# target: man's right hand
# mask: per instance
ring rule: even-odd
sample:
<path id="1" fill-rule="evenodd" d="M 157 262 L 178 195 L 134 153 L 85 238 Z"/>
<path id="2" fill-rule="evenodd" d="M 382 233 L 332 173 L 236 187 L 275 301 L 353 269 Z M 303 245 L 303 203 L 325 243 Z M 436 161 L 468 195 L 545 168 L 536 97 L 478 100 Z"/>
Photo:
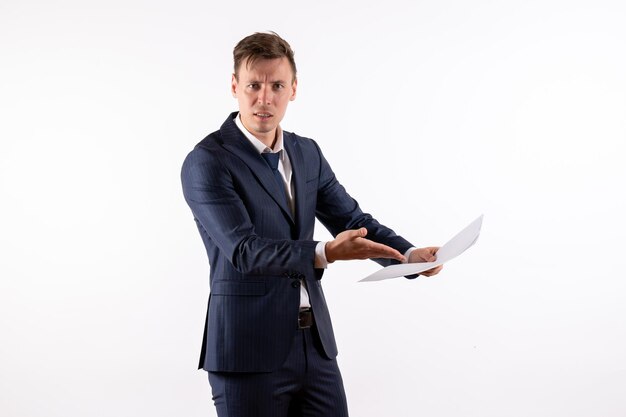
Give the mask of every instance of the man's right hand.
<path id="1" fill-rule="evenodd" d="M 396 250 L 388 246 L 365 239 L 367 232 L 367 228 L 361 228 L 356 230 L 347 230 L 338 234 L 335 239 L 326 243 L 325 250 L 327 261 L 331 263 L 337 260 L 347 260 L 377 258 L 386 258 L 395 259 L 401 262 L 406 262 L 406 258 Z"/>

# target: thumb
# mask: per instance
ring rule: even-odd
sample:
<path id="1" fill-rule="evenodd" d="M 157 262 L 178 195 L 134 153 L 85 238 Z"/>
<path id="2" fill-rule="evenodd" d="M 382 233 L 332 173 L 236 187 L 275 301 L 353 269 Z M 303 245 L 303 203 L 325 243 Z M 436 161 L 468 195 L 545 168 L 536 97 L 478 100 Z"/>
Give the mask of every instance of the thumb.
<path id="1" fill-rule="evenodd" d="M 367 229 L 365 227 L 361 227 L 361 228 L 357 230 L 357 237 L 365 237 L 367 234 Z"/>
<path id="2" fill-rule="evenodd" d="M 424 248 L 418 252 L 419 257 L 425 262 L 432 262 L 436 261 L 436 258 L 431 251 L 426 248 Z"/>

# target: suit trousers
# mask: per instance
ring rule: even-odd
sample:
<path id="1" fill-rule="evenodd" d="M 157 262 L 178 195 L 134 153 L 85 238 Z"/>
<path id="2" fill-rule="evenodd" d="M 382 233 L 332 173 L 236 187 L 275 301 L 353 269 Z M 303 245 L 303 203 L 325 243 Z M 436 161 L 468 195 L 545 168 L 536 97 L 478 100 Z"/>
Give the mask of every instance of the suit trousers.
<path id="1" fill-rule="evenodd" d="M 213 399 L 219 417 L 348 417 L 347 403 L 342 379 L 336 359 L 327 359 L 324 355 L 315 327 L 297 330 L 287 358 L 281 367 L 274 372 L 258 373 L 210 372 L 208 378 L 212 389 Z"/>

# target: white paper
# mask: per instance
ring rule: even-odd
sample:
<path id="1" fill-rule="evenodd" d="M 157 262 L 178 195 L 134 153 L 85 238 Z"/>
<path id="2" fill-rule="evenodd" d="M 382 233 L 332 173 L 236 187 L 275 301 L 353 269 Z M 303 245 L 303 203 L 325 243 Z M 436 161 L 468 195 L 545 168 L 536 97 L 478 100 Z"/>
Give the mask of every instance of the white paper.
<path id="1" fill-rule="evenodd" d="M 359 281 L 364 282 L 379 281 L 394 278 L 402 277 L 422 272 L 443 264 L 455 258 L 465 251 L 475 243 L 479 237 L 483 219 L 483 215 L 481 215 L 451 239 L 438 250 L 436 254 L 437 259 L 435 262 L 413 263 L 391 265 L 376 272 Z"/>

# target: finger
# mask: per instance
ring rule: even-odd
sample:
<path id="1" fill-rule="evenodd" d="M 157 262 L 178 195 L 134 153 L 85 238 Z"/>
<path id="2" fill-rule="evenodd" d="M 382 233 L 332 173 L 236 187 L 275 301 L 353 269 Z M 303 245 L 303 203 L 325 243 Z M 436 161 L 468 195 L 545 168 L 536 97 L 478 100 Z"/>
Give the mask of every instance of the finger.
<path id="1" fill-rule="evenodd" d="M 368 258 L 384 258 L 395 259 L 401 262 L 405 262 L 406 258 L 402 254 L 396 250 L 386 245 L 370 241 L 368 241 Z"/>
<path id="2" fill-rule="evenodd" d="M 344 232 L 348 240 L 353 240 L 361 237 L 365 237 L 367 234 L 367 229 L 363 227 L 355 230 L 347 230 Z"/>
<path id="3" fill-rule="evenodd" d="M 438 266 L 429 270 L 419 273 L 421 274 L 428 277 L 438 274 L 442 269 L 443 267 L 443 265 L 439 265 L 441 266 Z"/>
<path id="4" fill-rule="evenodd" d="M 424 262 L 432 262 L 436 261 L 436 258 L 430 250 L 432 248 L 421 248 L 423 249 L 419 249 L 418 255 L 420 259 Z"/>

